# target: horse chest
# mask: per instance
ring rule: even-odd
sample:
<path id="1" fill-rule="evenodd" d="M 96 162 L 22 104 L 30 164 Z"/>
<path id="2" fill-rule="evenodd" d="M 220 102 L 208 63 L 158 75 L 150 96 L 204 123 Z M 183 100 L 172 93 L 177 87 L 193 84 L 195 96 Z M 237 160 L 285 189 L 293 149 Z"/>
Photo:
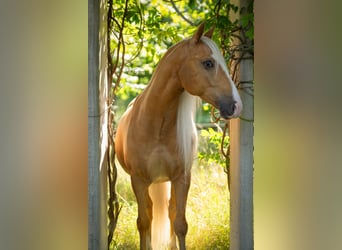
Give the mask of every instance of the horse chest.
<path id="1" fill-rule="evenodd" d="M 146 173 L 151 181 L 153 182 L 157 182 L 166 181 L 170 180 L 170 177 L 173 176 L 175 171 L 177 171 L 177 168 L 180 168 L 179 164 L 177 164 L 178 161 L 174 154 L 167 147 L 163 145 L 159 145 L 159 146 L 154 148 L 150 153 L 145 156 L 146 166 Z"/>

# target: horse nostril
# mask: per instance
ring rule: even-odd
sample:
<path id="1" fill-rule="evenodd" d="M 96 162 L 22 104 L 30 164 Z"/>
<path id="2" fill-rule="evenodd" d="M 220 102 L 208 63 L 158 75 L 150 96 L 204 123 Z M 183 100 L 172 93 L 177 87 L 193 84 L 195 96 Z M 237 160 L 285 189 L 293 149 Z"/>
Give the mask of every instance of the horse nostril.
<path id="1" fill-rule="evenodd" d="M 219 106 L 220 114 L 222 118 L 227 119 L 233 118 L 237 116 L 239 112 L 239 104 L 237 101 L 231 100 L 226 100 L 226 99 L 222 101 L 221 102 Z"/>
<path id="2" fill-rule="evenodd" d="M 229 110 L 229 114 L 232 115 L 233 115 L 236 109 L 236 102 L 232 102 L 234 103 L 231 103 Z"/>

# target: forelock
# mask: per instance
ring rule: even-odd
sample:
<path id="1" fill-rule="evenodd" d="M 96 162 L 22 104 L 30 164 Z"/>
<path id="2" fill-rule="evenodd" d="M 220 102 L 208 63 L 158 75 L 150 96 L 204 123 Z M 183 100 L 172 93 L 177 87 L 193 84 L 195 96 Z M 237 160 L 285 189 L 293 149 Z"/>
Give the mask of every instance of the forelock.
<path id="1" fill-rule="evenodd" d="M 210 49 L 212 53 L 211 55 L 213 58 L 222 69 L 229 78 L 231 78 L 230 77 L 226 63 L 226 62 L 219 49 L 215 42 L 209 38 L 204 36 L 202 36 L 201 39 L 201 41 L 205 43 Z"/>

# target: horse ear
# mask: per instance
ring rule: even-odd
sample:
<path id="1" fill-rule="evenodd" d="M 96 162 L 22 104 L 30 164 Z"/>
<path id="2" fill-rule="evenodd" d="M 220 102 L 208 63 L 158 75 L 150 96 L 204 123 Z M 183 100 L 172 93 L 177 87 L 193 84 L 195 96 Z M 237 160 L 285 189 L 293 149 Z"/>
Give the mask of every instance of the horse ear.
<path id="1" fill-rule="evenodd" d="M 209 38 L 211 38 L 213 34 L 215 27 L 214 25 L 203 35 Z"/>
<path id="2" fill-rule="evenodd" d="M 202 36 L 204 29 L 204 25 L 205 25 L 203 21 L 198 28 L 196 32 L 191 39 L 194 43 L 198 43 L 200 40 L 200 39 Z"/>

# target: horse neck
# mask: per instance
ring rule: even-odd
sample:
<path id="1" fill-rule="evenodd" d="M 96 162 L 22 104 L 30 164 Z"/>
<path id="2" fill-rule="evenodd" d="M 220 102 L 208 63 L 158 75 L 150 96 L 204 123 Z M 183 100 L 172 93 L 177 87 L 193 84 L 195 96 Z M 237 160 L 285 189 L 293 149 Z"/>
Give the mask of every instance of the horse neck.
<path id="1" fill-rule="evenodd" d="M 191 167 L 193 157 L 197 144 L 196 130 L 194 122 L 195 103 L 198 98 L 191 95 L 184 90 L 178 77 L 178 71 L 183 60 L 185 60 L 186 52 L 186 48 L 181 48 L 187 44 L 182 42 L 169 49 L 162 59 L 159 63 L 153 75 L 149 84 L 140 96 L 135 100 L 132 110 L 134 119 L 131 120 L 136 137 L 141 132 L 145 137 L 147 133 L 150 138 L 157 138 L 167 143 L 173 141 L 176 145 L 178 151 L 183 159 L 186 173 L 188 173 Z"/>
<path id="2" fill-rule="evenodd" d="M 184 43 L 179 43 L 169 49 L 158 64 L 156 69 L 153 74 L 149 84 L 145 90 L 141 95 L 141 103 L 138 105 L 141 107 L 140 112 L 147 114 L 149 113 L 156 117 L 160 115 L 175 115 L 177 110 L 179 99 L 183 91 L 184 91 L 178 77 L 179 66 L 184 58 L 184 53 L 179 52 Z"/>
<path id="3" fill-rule="evenodd" d="M 177 149 L 183 158 L 186 172 L 188 173 L 191 167 L 193 158 L 197 148 L 197 136 L 194 118 L 198 97 L 193 96 L 184 90 L 177 75 L 181 63 L 185 58 L 185 49 L 180 46 L 187 46 L 184 42 L 183 44 L 178 44 L 169 50 L 159 63 L 153 75 L 149 85 L 141 95 L 138 106 L 136 105 L 139 110 L 137 114 L 140 126 L 143 123 L 147 124 L 148 129 L 153 130 L 157 137 L 164 133 L 169 141 L 173 132 L 176 136 Z"/>

